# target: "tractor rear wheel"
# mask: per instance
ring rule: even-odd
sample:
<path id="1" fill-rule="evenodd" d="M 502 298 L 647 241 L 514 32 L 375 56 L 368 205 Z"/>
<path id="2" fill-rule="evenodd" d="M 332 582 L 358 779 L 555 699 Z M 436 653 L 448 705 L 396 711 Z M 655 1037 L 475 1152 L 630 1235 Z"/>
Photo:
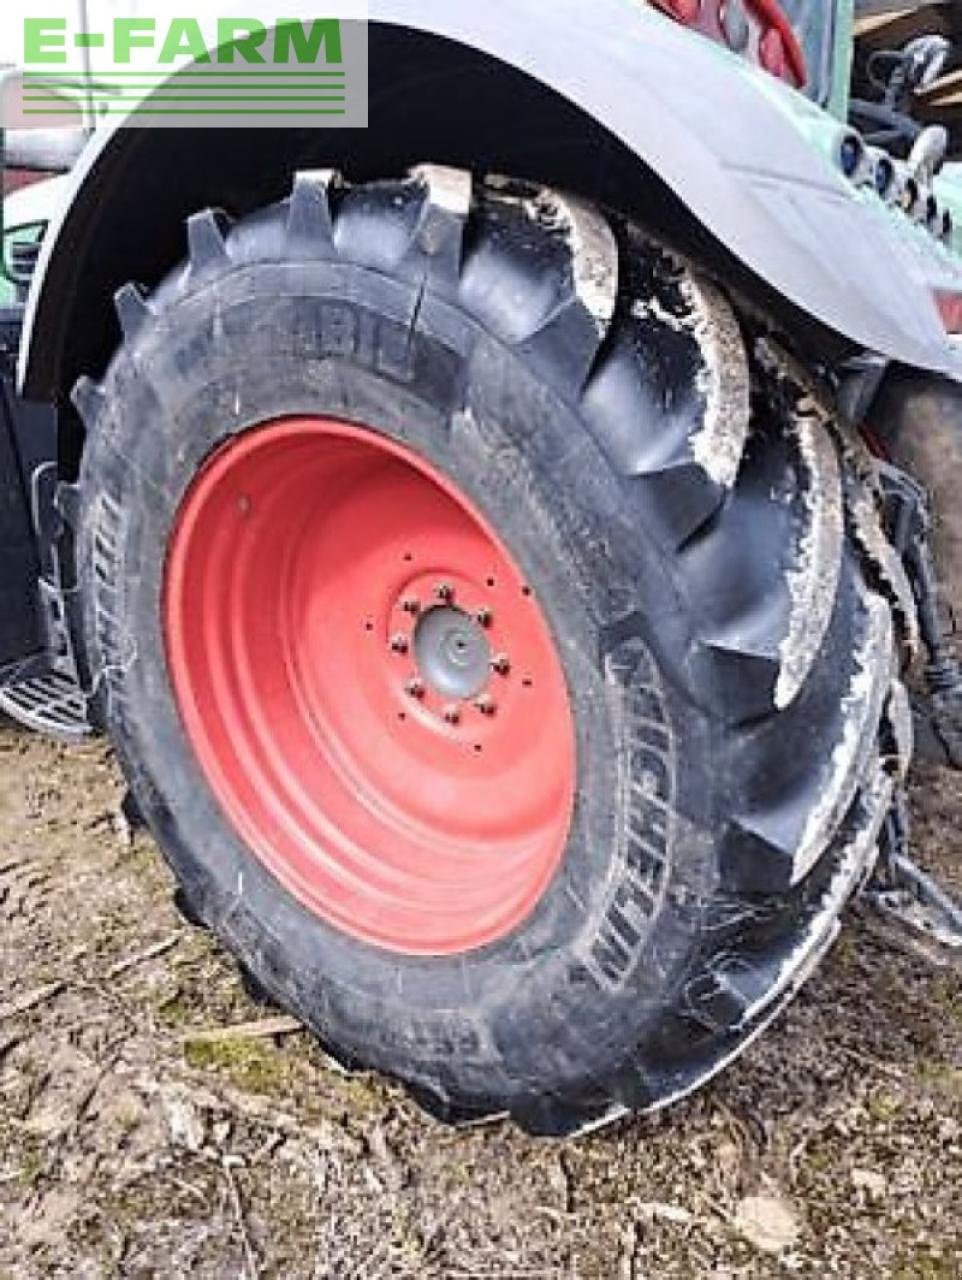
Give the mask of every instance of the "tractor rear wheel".
<path id="1" fill-rule="evenodd" d="M 685 1095 L 732 1059 L 779 1011 L 835 937 L 839 912 L 867 875 L 907 750 L 896 624 L 846 531 L 844 468 L 820 412 L 788 375 L 753 365 L 736 315 L 718 288 L 635 230 L 554 192 L 427 167 L 402 180 L 349 188 L 331 174 L 300 174 L 289 199 L 235 225 L 209 210 L 189 220 L 187 261 L 149 296 L 129 285 L 116 296 L 123 339 L 101 385 L 82 380 L 75 397 L 89 427 L 80 483 L 79 569 L 91 677 L 102 719 L 193 916 L 209 925 L 271 997 L 303 1018 L 338 1057 L 398 1076 L 435 1114 L 456 1121 L 509 1112 L 531 1132 L 565 1134 Z"/>

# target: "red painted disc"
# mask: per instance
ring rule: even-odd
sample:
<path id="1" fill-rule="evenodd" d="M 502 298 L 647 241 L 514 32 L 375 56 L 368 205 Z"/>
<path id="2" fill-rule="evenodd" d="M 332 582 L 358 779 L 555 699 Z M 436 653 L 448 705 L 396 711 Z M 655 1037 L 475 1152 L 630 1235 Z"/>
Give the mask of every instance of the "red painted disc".
<path id="1" fill-rule="evenodd" d="M 574 803 L 575 757 L 572 717 L 563 672 L 541 608 L 506 548 L 462 493 L 423 458 L 371 431 L 342 422 L 314 418 L 280 420 L 246 433 L 219 450 L 198 473 L 178 514 L 168 553 L 164 602 L 167 660 L 179 712 L 199 765 L 232 826 L 279 881 L 316 915 L 357 938 L 403 953 L 444 955 L 478 948 L 505 936 L 531 914 L 562 861 Z"/>

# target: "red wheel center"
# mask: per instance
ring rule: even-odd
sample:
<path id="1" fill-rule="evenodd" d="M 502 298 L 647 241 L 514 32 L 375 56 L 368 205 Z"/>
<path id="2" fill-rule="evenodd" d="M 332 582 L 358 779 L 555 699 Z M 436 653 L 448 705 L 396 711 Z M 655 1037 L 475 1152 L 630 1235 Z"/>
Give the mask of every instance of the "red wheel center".
<path id="1" fill-rule="evenodd" d="M 563 857 L 574 799 L 574 735 L 563 672 L 539 604 L 507 551 L 463 495 L 423 459 L 372 432 L 332 420 L 296 419 L 269 424 L 226 445 L 202 469 L 182 504 L 169 550 L 165 596 L 165 627 L 169 670 L 182 720 L 201 769 L 234 828 L 285 887 L 319 916 L 358 938 L 407 953 L 448 954 L 484 946 L 516 928 L 534 909 Z"/>

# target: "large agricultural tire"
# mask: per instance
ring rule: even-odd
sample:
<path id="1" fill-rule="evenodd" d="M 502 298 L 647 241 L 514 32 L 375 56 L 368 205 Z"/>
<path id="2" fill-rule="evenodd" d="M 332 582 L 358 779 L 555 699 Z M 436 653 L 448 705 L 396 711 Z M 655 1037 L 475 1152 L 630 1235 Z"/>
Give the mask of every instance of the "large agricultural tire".
<path id="1" fill-rule="evenodd" d="M 962 387 L 945 379 L 903 370 L 888 375 L 872 411 L 872 431 L 888 459 L 919 482 L 927 493 L 931 525 L 929 539 L 935 568 L 936 622 L 942 632 L 946 650 L 956 663 L 962 662 L 962 507 L 957 496 L 962 476 Z M 948 678 L 930 675 L 923 685 L 917 704 L 920 754 L 957 770 L 962 770 L 962 694 L 956 670 Z"/>
<path id="2" fill-rule="evenodd" d="M 926 488 L 930 499 L 932 522 L 932 545 L 937 564 L 944 603 L 962 624 L 962 506 L 958 499 L 959 486 L 962 481 L 962 387 L 947 380 L 905 371 L 888 377 L 873 409 L 872 428 L 886 453 L 896 465 L 908 472 Z"/>
<path id="3" fill-rule="evenodd" d="M 819 412 L 787 375 L 752 367 L 737 319 L 720 291 L 634 230 L 549 192 L 427 167 L 400 181 L 350 188 L 328 174 L 299 174 L 291 198 L 236 225 L 210 211 L 189 220 L 187 262 L 148 297 L 129 285 L 116 298 L 124 338 L 101 384 L 82 379 L 74 396 L 88 426 L 79 493 L 79 569 L 92 689 L 137 801 L 178 879 L 182 896 L 274 999 L 303 1018 L 337 1057 L 399 1077 L 433 1113 L 455 1122 L 507 1111 L 533 1133 L 564 1134 L 685 1095 L 729 1062 L 781 1009 L 837 935 L 839 912 L 864 881 L 908 750 L 893 612 L 869 582 L 846 516 L 844 467 Z"/>

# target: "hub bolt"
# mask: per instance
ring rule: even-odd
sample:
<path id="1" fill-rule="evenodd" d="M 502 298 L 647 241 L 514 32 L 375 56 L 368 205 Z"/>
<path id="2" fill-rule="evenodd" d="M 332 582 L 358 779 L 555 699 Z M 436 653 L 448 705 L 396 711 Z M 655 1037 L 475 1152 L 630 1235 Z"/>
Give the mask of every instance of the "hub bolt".
<path id="1" fill-rule="evenodd" d="M 482 714 L 489 717 L 493 716 L 496 712 L 497 707 L 494 699 L 487 695 L 481 695 L 475 702 L 476 709 Z"/>
<path id="2" fill-rule="evenodd" d="M 420 600 L 409 596 L 402 601 L 402 609 L 407 613 L 413 615 L 417 615 L 421 609 Z"/>
<path id="3" fill-rule="evenodd" d="M 491 627 L 493 620 L 493 614 L 491 610 L 487 608 L 480 608 L 475 615 L 475 619 L 480 626 L 484 628 Z"/>
<path id="4" fill-rule="evenodd" d="M 413 698 L 422 699 L 425 693 L 425 686 L 421 679 L 415 677 L 408 680 L 405 685 L 405 692 Z"/>
<path id="5" fill-rule="evenodd" d="M 497 674 L 503 676 L 507 676 L 511 669 L 510 658 L 505 654 L 497 654 L 491 660 L 491 669 Z"/>
<path id="6" fill-rule="evenodd" d="M 407 654 L 409 647 L 409 643 L 407 637 L 401 633 L 397 633 L 391 638 L 390 647 L 393 652 L 399 654 Z"/>
<path id="7" fill-rule="evenodd" d="M 459 724 L 461 719 L 461 712 L 459 707 L 453 703 L 444 708 L 443 713 L 443 717 L 446 723 L 455 726 Z"/>
<path id="8" fill-rule="evenodd" d="M 444 603 L 449 604 L 454 600 L 455 594 L 454 587 L 448 583 L 440 583 L 436 589 L 436 595 L 438 599 Z"/>

